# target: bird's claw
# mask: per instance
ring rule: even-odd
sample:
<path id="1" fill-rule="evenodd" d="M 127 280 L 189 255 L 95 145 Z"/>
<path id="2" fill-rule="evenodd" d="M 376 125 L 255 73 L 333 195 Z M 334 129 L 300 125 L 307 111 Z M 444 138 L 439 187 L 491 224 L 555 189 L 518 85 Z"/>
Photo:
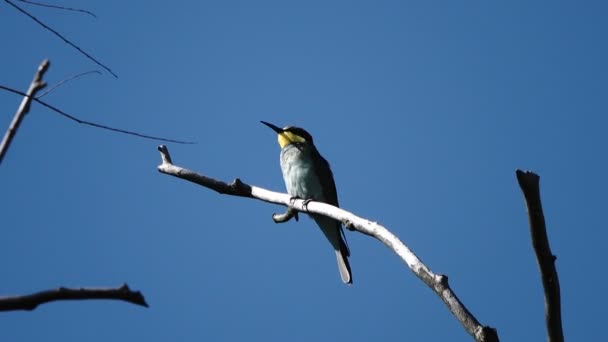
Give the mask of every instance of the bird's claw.
<path id="1" fill-rule="evenodd" d="M 288 208 L 288 211 L 291 216 L 293 216 L 293 217 L 296 221 L 297 223 L 299 220 L 298 211 L 296 211 L 296 210 L 292 208 Z"/>
<path id="2" fill-rule="evenodd" d="M 287 211 L 284 215 L 289 215 L 291 219 L 291 217 L 295 218 L 296 221 L 299 221 L 298 213 L 299 212 L 294 209 L 293 208 L 294 205 L 296 200 L 300 199 L 300 198 L 296 196 L 292 196 L 289 200 L 288 210 Z"/>
<path id="3" fill-rule="evenodd" d="M 303 209 L 307 211 L 308 211 L 308 204 L 312 201 L 314 200 L 312 199 L 306 199 L 305 201 L 304 199 L 303 205 Z"/>
<path id="4" fill-rule="evenodd" d="M 296 200 L 300 199 L 302 199 L 296 196 L 291 196 L 289 202 L 289 208 L 293 207 L 295 203 Z M 314 200 L 315 199 L 305 199 L 302 205 L 304 210 L 308 211 L 308 209 L 307 207 L 310 202 Z M 297 218 L 297 210 L 295 213 Z"/>

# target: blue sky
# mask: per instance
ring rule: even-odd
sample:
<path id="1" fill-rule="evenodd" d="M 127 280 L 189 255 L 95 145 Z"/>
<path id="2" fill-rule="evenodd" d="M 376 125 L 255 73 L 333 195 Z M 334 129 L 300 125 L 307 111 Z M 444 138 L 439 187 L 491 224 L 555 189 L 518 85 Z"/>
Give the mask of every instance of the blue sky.
<path id="1" fill-rule="evenodd" d="M 542 287 L 530 241 L 524 203 L 514 176 L 517 167 L 539 172 L 546 219 L 561 282 L 564 331 L 568 340 L 595 340 L 601 335 L 607 301 L 595 291 L 608 280 L 604 271 L 606 160 L 608 53 L 605 2 L 529 1 L 494 2 L 408 1 L 228 1 L 152 2 L 62 1 L 63 5 L 89 9 L 99 18 L 19 4 L 94 55 L 120 76 L 90 76 L 65 85 L 44 98 L 50 103 L 86 120 L 155 135 L 198 141 L 197 145 L 168 144 L 175 163 L 230 182 L 234 178 L 283 192 L 275 135 L 258 121 L 305 127 L 334 169 L 341 207 L 385 225 L 402 239 L 434 272 L 448 275 L 454 291 L 482 323 L 496 327 L 503 341 L 541 340 L 545 338 Z M 114 286 L 125 282 L 144 293 L 151 307 L 146 309 L 118 302 L 64 302 L 45 305 L 33 312 L 3 313 L 0 325 L 4 341 L 174 341 L 222 340 L 311 341 L 350 340 L 466 341 L 470 339 L 441 301 L 378 241 L 349 232 L 354 285 L 346 288 L 340 281 L 332 250 L 311 219 L 276 226 L 269 215 L 282 207 L 225 196 L 157 172 L 158 143 L 77 125 L 35 104 L 24 121 L 0 170 L 3 247 L 0 251 L 4 276 L 0 294 L 22 294 L 59 286 Z M 0 84 L 26 90 L 40 60 L 50 58 L 52 65 L 45 79 L 50 83 L 99 67 L 4 3 L 0 38 L 4 43 Z M 7 127 L 21 98 L 0 91 L 0 127 Z"/>

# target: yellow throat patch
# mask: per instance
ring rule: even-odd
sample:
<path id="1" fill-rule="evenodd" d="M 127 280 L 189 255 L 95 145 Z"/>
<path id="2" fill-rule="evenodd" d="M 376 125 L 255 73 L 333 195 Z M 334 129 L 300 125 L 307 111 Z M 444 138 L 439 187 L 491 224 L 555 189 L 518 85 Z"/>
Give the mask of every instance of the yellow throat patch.
<path id="1" fill-rule="evenodd" d="M 291 132 L 289 132 L 285 131 L 278 134 L 278 142 L 281 148 L 283 148 L 288 145 L 292 143 L 302 143 L 306 141 L 305 139 Z"/>

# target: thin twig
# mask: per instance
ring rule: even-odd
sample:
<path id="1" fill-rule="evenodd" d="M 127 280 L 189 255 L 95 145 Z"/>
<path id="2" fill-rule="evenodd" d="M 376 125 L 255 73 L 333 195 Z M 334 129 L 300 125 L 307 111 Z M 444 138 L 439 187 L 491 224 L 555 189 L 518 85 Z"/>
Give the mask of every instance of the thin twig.
<path id="1" fill-rule="evenodd" d="M 71 11 L 84 13 L 96 18 L 98 17 L 93 13 L 87 10 L 78 9 L 74 8 L 67 7 L 55 5 L 46 4 L 25 0 L 17 0 L 28 4 L 49 8 Z"/>
<path id="2" fill-rule="evenodd" d="M 559 279 L 555 265 L 556 258 L 551 251 L 548 239 L 540 195 L 539 176 L 533 172 L 527 171 L 516 170 L 516 176 L 525 199 L 528 213 L 532 244 L 535 252 L 541 275 L 545 299 L 545 314 L 548 337 L 548 342 L 564 342 L 561 315 L 561 305 Z"/>
<path id="3" fill-rule="evenodd" d="M 31 106 L 31 102 L 37 92 L 46 86 L 46 84 L 42 79 L 50 64 L 48 60 L 44 60 L 39 66 L 35 75 L 28 89 L 27 93 L 21 93 L 24 97 L 11 123 L 8 128 L 0 145 L 0 165 L 4 157 L 23 119 L 28 112 Z"/>
<path id="4" fill-rule="evenodd" d="M 181 178 L 208 188 L 222 194 L 252 198 L 271 203 L 279 204 L 300 212 L 319 214 L 329 217 L 344 223 L 347 228 L 375 238 L 380 241 L 393 251 L 404 261 L 411 271 L 438 295 L 470 335 L 477 341 L 498 341 L 498 337 L 495 329 L 488 326 L 482 326 L 458 298 L 449 285 L 447 276 L 433 273 L 401 240 L 387 229 L 379 224 L 362 218 L 342 209 L 325 203 L 312 201 L 305 204 L 306 200 L 298 199 L 293 199 L 290 195 L 271 191 L 244 183 L 237 178 L 230 184 L 199 174 L 195 172 L 172 164 L 167 146 L 162 145 L 158 147 L 161 154 L 162 164 L 158 166 L 159 172 Z M 272 214 L 275 219 L 276 214 Z"/>
<path id="5" fill-rule="evenodd" d="M 109 126 L 103 125 L 88 121 L 82 120 L 76 117 L 65 112 L 60 109 L 49 104 L 37 98 L 32 98 L 32 100 L 42 105 L 63 116 L 80 124 L 91 126 L 103 129 L 148 139 L 159 141 L 171 142 L 179 144 L 196 144 L 196 142 L 176 140 L 148 135 L 122 129 L 114 128 Z M 4 86 L 0 85 L 0 89 L 1 89 L 17 94 L 28 97 L 30 97 L 29 95 L 20 91 Z"/>
<path id="6" fill-rule="evenodd" d="M 91 74 L 95 73 L 101 75 L 101 72 L 100 72 L 96 70 L 91 70 L 93 71 L 89 71 L 74 75 L 66 79 L 65 79 L 53 86 L 48 89 L 40 95 L 35 98 L 39 99 L 50 93 L 59 87 L 65 84 L 66 83 L 78 78 Z"/>
<path id="7" fill-rule="evenodd" d="M 25 15 L 29 17 L 43 27 L 61 39 L 66 43 L 74 48 L 89 59 L 95 63 L 103 68 L 115 77 L 118 78 L 117 74 L 116 74 L 109 68 L 100 62 L 95 58 L 86 52 L 59 33 L 38 19 L 9 0 L 4 0 L 9 4 L 19 11 Z"/>
<path id="8" fill-rule="evenodd" d="M 75 300 L 91 300 L 98 299 L 123 301 L 144 307 L 148 307 L 144 297 L 140 291 L 132 291 L 126 283 L 121 286 L 116 288 L 80 288 L 74 289 L 62 287 L 55 289 L 43 291 L 27 295 L 6 297 L 0 297 L 0 311 L 12 311 L 23 310 L 30 311 L 36 309 L 39 305 L 54 301 Z"/>

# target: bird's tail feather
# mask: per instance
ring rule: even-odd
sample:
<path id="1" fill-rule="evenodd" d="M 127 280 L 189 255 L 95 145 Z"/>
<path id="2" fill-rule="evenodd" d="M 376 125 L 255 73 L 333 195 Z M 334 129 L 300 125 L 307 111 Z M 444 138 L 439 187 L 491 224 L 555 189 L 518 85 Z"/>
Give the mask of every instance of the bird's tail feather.
<path id="1" fill-rule="evenodd" d="M 348 259 L 348 251 L 342 248 L 339 250 L 335 250 L 337 261 L 338 266 L 340 274 L 342 281 L 346 284 L 352 284 L 352 274 L 350 265 Z"/>
<path id="2" fill-rule="evenodd" d="M 341 231 L 341 224 L 333 219 L 317 215 L 311 215 L 316 222 L 321 228 L 321 229 L 331 244 L 335 251 L 339 270 L 342 281 L 346 284 L 352 284 L 352 273 L 348 258 L 350 256 L 350 252 Z"/>

